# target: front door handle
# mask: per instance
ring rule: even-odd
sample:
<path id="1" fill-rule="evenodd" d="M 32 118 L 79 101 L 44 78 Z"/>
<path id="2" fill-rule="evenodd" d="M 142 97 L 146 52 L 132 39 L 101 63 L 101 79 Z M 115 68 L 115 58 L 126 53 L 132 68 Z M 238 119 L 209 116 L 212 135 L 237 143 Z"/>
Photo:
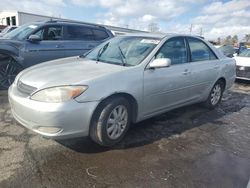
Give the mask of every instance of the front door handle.
<path id="1" fill-rule="evenodd" d="M 182 74 L 185 75 L 191 74 L 191 72 L 187 69 L 186 68 Z"/>
<path id="2" fill-rule="evenodd" d="M 64 45 L 59 44 L 55 46 L 57 47 L 55 48 L 64 48 Z"/>
<path id="3" fill-rule="evenodd" d="M 94 45 L 88 45 L 88 48 L 92 48 L 91 49 L 95 47 Z"/>
<path id="4" fill-rule="evenodd" d="M 218 65 L 213 68 L 215 69 L 219 69 L 219 65 Z"/>

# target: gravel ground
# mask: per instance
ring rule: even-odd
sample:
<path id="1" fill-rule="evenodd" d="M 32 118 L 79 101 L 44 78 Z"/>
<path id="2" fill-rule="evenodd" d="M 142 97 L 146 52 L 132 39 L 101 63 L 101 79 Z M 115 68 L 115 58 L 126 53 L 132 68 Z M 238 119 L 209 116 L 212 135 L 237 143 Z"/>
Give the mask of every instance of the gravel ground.
<path id="1" fill-rule="evenodd" d="M 34 187 L 38 188 L 43 187 L 53 188 L 70 187 L 184 187 L 207 187 L 246 188 L 250 177 L 250 83 L 238 82 L 230 91 L 226 92 L 220 106 L 214 110 L 210 111 L 205 109 L 199 105 L 195 105 L 175 110 L 137 124 L 132 127 L 123 141 L 113 148 L 104 148 L 97 145 L 87 138 L 58 141 L 46 139 L 26 129 L 14 121 L 10 112 L 6 92 L 0 91 L 0 187 Z"/>

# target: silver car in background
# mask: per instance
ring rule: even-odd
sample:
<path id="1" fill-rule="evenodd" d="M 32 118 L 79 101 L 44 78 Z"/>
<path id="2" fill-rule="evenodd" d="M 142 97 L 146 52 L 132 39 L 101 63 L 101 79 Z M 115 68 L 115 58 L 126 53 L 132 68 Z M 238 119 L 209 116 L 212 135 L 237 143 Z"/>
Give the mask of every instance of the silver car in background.
<path id="1" fill-rule="evenodd" d="M 201 102 L 211 109 L 217 106 L 221 100 L 223 91 L 231 87 L 235 79 L 235 60 L 226 57 L 207 42 L 199 38 L 185 35 L 166 35 L 136 34 L 113 38 L 103 43 L 84 56 L 61 59 L 34 66 L 23 71 L 18 75 L 13 84 L 9 89 L 9 99 L 13 114 L 16 120 L 26 127 L 46 137 L 57 139 L 84 136 L 89 136 L 100 145 L 109 146 L 117 143 L 123 138 L 131 123 L 135 123 L 179 107 Z"/>

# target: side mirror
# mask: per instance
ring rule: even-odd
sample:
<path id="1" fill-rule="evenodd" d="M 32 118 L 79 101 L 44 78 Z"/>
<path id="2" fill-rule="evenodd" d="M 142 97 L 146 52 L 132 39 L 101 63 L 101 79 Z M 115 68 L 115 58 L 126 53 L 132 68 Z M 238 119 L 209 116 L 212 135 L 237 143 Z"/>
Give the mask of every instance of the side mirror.
<path id="1" fill-rule="evenodd" d="M 232 54 L 226 54 L 227 57 L 232 58 L 235 56 Z"/>
<path id="2" fill-rule="evenodd" d="M 152 61 L 149 65 L 149 68 L 154 69 L 154 68 L 158 68 L 169 67 L 171 64 L 171 60 L 168 58 L 158 58 L 160 59 L 156 59 Z"/>
<path id="3" fill-rule="evenodd" d="M 40 36 L 36 35 L 30 35 L 28 38 L 29 41 L 32 42 L 38 42 L 42 40 Z"/>

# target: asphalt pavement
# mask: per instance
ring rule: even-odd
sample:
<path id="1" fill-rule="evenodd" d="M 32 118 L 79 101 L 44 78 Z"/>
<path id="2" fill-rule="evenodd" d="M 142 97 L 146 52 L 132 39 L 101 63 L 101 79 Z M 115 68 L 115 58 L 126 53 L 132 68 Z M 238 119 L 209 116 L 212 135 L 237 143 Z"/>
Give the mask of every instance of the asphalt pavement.
<path id="1" fill-rule="evenodd" d="M 28 130 L 16 122 L 11 115 L 6 91 L 0 91 L 0 187 L 33 187 L 37 188 L 88 187 L 170 187 L 195 187 L 199 188 L 206 187 L 246 188 L 250 177 L 250 83 L 244 82 L 238 82 L 224 95 L 222 103 L 215 109 L 210 111 L 199 105 L 194 105 L 178 109 L 133 125 L 122 142 L 111 148 L 100 147 L 87 138 L 83 138 L 60 141 L 46 139 Z"/>

